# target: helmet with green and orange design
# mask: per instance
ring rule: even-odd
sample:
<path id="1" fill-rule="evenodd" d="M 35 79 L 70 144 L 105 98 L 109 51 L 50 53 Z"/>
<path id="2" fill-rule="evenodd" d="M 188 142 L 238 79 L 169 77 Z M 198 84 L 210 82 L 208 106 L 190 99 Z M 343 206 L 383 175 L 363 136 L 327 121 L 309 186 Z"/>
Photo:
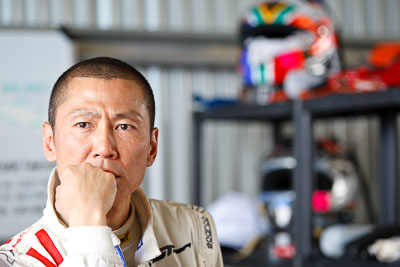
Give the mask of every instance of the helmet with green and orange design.
<path id="1" fill-rule="evenodd" d="M 329 73 L 340 70 L 340 66 L 337 54 L 337 39 L 333 22 L 319 2 L 306 2 L 298 0 L 269 0 L 247 10 L 241 18 L 240 32 L 241 50 L 239 62 L 239 69 L 244 85 L 248 87 L 268 86 L 275 89 L 282 89 L 290 99 L 299 95 L 302 90 L 307 90 L 323 83 Z"/>

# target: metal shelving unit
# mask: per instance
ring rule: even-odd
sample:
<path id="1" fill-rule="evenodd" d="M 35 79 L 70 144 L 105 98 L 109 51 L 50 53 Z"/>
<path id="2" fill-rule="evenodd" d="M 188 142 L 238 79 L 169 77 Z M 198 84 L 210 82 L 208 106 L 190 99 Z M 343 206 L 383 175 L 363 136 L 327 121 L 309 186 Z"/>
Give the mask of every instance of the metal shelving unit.
<path id="1" fill-rule="evenodd" d="M 367 115 L 379 117 L 379 167 L 379 204 L 378 225 L 394 224 L 398 222 L 398 199 L 397 195 L 398 181 L 397 169 L 398 155 L 398 146 L 397 115 L 400 110 L 400 88 L 393 88 L 387 91 L 358 94 L 336 94 L 321 98 L 302 101 L 298 100 L 291 102 L 281 103 L 263 106 L 253 105 L 234 105 L 208 109 L 194 112 L 194 173 L 195 181 L 194 185 L 195 199 L 201 205 L 201 184 L 202 176 L 201 167 L 202 151 L 201 147 L 202 135 L 202 126 L 205 120 L 215 120 L 256 121 L 272 123 L 276 139 L 279 139 L 279 128 L 282 121 L 292 120 L 296 134 L 294 141 L 294 154 L 298 163 L 294 172 L 294 187 L 297 197 L 295 202 L 294 227 L 298 230 L 294 232 L 294 240 L 297 250 L 293 265 L 297 267 L 306 266 L 331 266 L 344 265 L 338 261 L 326 259 L 321 260 L 309 260 L 312 252 L 311 227 L 311 210 L 312 160 L 313 120 L 324 118 L 363 116 Z M 361 261 L 352 261 L 345 266 L 353 266 L 396 266 L 392 264 L 377 263 Z"/>

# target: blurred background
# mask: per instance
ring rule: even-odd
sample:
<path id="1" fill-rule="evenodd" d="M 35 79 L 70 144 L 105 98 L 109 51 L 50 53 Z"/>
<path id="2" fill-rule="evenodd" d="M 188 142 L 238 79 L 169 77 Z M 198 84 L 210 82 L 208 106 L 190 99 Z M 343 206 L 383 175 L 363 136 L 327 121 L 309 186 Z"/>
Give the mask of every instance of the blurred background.
<path id="1" fill-rule="evenodd" d="M 240 16 L 250 7 L 264 1 L 246 0 L 0 0 L 0 149 L 0 240 L 5 240 L 41 216 L 41 209 L 45 206 L 46 193 L 45 189 L 49 173 L 53 165 L 46 162 L 41 151 L 41 122 L 46 121 L 47 103 L 52 85 L 60 74 L 76 61 L 97 56 L 111 56 L 119 58 L 139 68 L 148 79 L 155 93 L 157 110 L 156 125 L 160 130 L 160 148 L 156 163 L 147 172 L 143 187 L 150 197 L 188 203 L 195 203 L 207 207 L 217 199 L 234 190 L 256 198 L 260 192 L 260 166 L 265 158 L 274 148 L 273 130 L 270 124 L 251 121 L 239 124 L 227 121 L 207 121 L 204 125 L 201 143 L 202 155 L 201 166 L 202 174 L 199 199 L 195 199 L 197 186 L 194 182 L 193 143 L 193 111 L 199 110 L 198 102 L 193 100 L 193 95 L 203 99 L 236 99 L 242 89 L 241 78 L 237 70 L 237 64 L 240 51 L 239 30 Z M 400 35 L 400 0 L 326 0 L 327 11 L 335 23 L 340 40 L 340 52 L 342 68 L 351 68 L 366 64 L 371 49 L 377 42 L 398 40 Z M 369 188 L 376 188 L 378 184 L 377 154 L 378 122 L 374 116 L 359 116 L 354 118 L 321 120 L 316 120 L 313 127 L 315 139 L 335 136 L 353 150 Z M 362 223 L 369 222 L 368 209 L 376 212 L 376 190 L 371 190 L 371 203 L 370 207 L 360 198 L 354 221 Z M 293 131 L 290 121 L 283 125 L 282 132 L 290 135 Z"/>

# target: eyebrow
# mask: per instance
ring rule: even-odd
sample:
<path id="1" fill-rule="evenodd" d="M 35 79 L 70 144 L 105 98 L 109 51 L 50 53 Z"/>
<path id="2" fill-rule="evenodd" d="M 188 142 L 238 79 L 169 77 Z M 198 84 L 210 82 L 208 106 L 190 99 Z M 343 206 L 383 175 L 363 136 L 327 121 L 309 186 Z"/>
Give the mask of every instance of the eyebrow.
<path id="1" fill-rule="evenodd" d="M 89 110 L 79 109 L 75 110 L 74 110 L 68 115 L 73 118 L 80 117 L 89 117 L 100 118 L 101 116 L 101 114 L 97 112 Z M 144 119 L 141 114 L 135 111 L 131 110 L 126 112 L 122 112 L 115 114 L 116 119 L 117 118 L 122 118 L 139 119 L 141 122 Z"/>
<path id="2" fill-rule="evenodd" d="M 123 118 L 138 119 L 141 121 L 143 121 L 144 118 L 143 118 L 141 114 L 135 111 L 131 110 L 130 111 L 124 112 L 119 113 L 115 114 L 115 117 L 119 118 Z"/>
<path id="3" fill-rule="evenodd" d="M 68 115 L 75 118 L 76 117 L 102 117 L 100 116 L 102 115 L 97 112 L 92 111 L 88 110 L 79 109 L 75 110 L 74 110 Z"/>

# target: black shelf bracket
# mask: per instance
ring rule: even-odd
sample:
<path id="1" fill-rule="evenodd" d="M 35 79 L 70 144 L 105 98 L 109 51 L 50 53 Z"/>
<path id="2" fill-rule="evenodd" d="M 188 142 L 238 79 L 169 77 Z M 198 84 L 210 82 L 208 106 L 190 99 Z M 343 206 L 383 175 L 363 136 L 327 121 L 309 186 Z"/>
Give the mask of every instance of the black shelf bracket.
<path id="1" fill-rule="evenodd" d="M 296 166 L 294 172 L 293 179 L 294 191 L 296 192 L 296 196 L 294 214 L 294 242 L 296 249 L 296 254 L 294 262 L 294 267 L 299 267 L 303 266 L 303 259 L 310 255 L 312 250 L 311 235 L 311 192 L 313 180 L 312 177 L 312 151 L 313 147 L 312 142 L 313 137 L 312 126 L 312 120 L 311 113 L 304 108 L 304 102 L 297 99 L 294 103 L 293 113 L 294 123 L 294 153 L 296 160 Z"/>
<path id="2" fill-rule="evenodd" d="M 379 165 L 380 167 L 378 180 L 379 182 L 379 219 L 378 223 L 382 226 L 387 225 L 392 225 L 398 222 L 398 198 L 397 194 L 398 186 L 398 146 L 397 113 L 394 111 L 391 111 L 380 114 L 380 144 L 379 157 L 380 161 Z"/>
<path id="3" fill-rule="evenodd" d="M 201 184 L 202 174 L 202 168 L 203 164 L 202 160 L 203 156 L 201 143 L 202 143 L 202 127 L 203 120 L 199 113 L 193 113 L 193 118 L 192 122 L 193 126 L 193 146 L 192 148 L 194 152 L 193 155 L 193 162 L 194 162 L 192 167 L 193 171 L 194 184 L 193 197 L 193 201 L 195 205 L 202 205 L 201 193 L 202 183 Z"/>

